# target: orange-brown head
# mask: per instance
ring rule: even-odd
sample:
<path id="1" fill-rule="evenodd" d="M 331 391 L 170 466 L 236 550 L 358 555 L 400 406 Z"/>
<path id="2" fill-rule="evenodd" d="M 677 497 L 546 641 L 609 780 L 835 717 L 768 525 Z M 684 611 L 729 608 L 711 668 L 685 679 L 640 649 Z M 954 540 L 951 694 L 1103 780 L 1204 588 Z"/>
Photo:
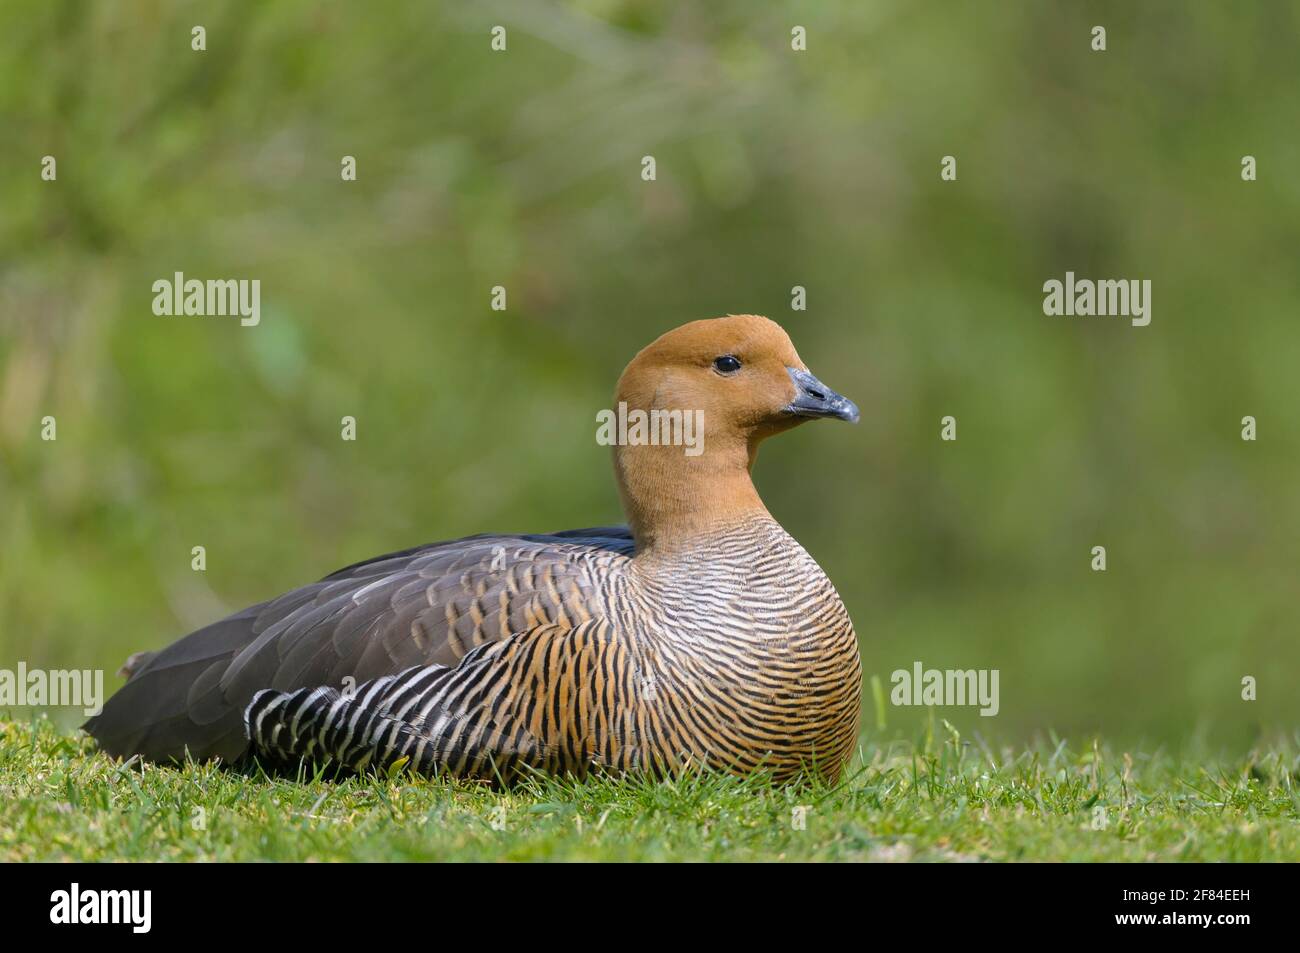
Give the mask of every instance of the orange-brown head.
<path id="1" fill-rule="evenodd" d="M 633 357 L 618 382 L 619 419 L 646 416 L 648 442 L 629 426 L 615 447 L 615 463 L 624 505 L 640 550 L 666 548 L 748 515 L 766 513 L 748 475 L 761 440 L 815 417 L 830 417 L 856 422 L 859 414 L 853 402 L 824 386 L 808 371 L 784 330 L 772 320 L 757 315 L 733 315 L 688 323 L 661 336 Z M 688 444 L 663 439 L 666 425 L 683 421 Z M 696 435 L 691 425 L 699 425 L 703 432 Z"/>

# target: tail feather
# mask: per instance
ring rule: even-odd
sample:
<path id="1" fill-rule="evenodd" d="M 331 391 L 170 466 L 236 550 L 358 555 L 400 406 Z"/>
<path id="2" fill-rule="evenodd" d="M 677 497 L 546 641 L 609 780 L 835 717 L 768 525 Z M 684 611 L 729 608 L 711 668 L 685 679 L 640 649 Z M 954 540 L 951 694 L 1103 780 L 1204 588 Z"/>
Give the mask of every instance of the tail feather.
<path id="1" fill-rule="evenodd" d="M 252 624 L 261 606 L 254 606 L 196 632 L 137 664 L 125 685 L 107 700 L 100 714 L 90 719 L 84 726 L 106 752 L 118 758 L 138 754 L 150 761 L 162 762 L 182 760 L 188 755 L 197 759 L 220 758 L 228 763 L 239 759 L 248 749 L 240 717 L 249 697 L 228 697 L 219 684 L 219 677 L 235 657 L 256 638 Z"/>

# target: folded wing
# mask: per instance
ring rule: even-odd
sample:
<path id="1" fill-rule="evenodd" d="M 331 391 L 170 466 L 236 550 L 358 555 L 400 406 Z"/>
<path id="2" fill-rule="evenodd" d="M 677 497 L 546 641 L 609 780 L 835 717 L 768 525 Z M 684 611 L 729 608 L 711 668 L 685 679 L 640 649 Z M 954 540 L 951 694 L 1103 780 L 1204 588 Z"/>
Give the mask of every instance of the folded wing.
<path id="1" fill-rule="evenodd" d="M 596 583 L 605 569 L 631 555 L 634 543 L 624 527 L 607 527 L 547 535 L 479 536 L 426 546 L 353 565 L 274 600 L 255 605 L 186 636 L 145 661 L 86 728 L 108 753 L 122 757 L 137 754 L 151 761 L 218 758 L 234 762 L 249 751 L 244 714 L 255 695 L 268 688 L 285 694 L 325 687 L 344 694 L 366 683 L 430 665 L 454 668 L 476 648 L 542 627 L 572 628 L 604 612 Z"/>

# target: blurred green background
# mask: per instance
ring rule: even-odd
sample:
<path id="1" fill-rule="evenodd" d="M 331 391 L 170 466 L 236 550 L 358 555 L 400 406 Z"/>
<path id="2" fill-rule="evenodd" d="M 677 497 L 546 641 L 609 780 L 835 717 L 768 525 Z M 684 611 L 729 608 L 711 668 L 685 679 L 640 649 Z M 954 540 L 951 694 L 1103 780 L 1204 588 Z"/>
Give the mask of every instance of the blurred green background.
<path id="1" fill-rule="evenodd" d="M 863 407 L 862 426 L 809 425 L 766 446 L 755 476 L 769 508 L 828 570 L 859 628 L 867 676 L 912 666 L 1000 669 L 1001 715 L 942 709 L 957 727 L 998 738 L 1103 731 L 1119 740 L 1176 745 L 1192 737 L 1232 748 L 1298 725 L 1300 530 L 1300 6 L 1294 3 L 639 3 L 15 2 L 0 7 L 0 666 L 117 667 L 124 657 L 366 556 L 479 531 L 544 531 L 619 520 L 608 454 L 593 438 L 620 369 L 637 349 L 672 325 L 729 312 L 763 312 L 785 325 L 812 370 Z M 1153 322 L 1044 316 L 1042 283 L 1069 270 L 1082 277 L 1151 279 Z M 262 279 L 262 322 L 152 315 L 152 283 L 172 275 Z M 916 726 L 924 710 L 889 709 L 889 731 Z M 958 418 L 958 442 L 939 441 L 940 417 Z M 1241 676 L 1258 678 L 1259 701 L 1240 701 Z M 357 156 L 358 181 L 340 181 L 341 156 Z M 1092 546 L 1107 546 L 1109 571 L 1090 571 Z M 358 441 L 339 440 L 341 416 L 358 418 Z M 790 51 L 792 25 L 808 28 L 807 52 Z M 1259 181 L 1240 180 L 1244 154 L 1258 157 Z M 508 52 L 488 48 L 493 25 L 507 27 Z M 940 158 L 957 157 L 958 181 L 940 181 Z M 1108 28 L 1106 53 L 1089 49 L 1094 23 Z M 505 313 L 489 309 L 492 285 L 509 289 Z M 207 52 L 190 51 L 192 25 L 207 27 Z M 207 547 L 207 573 L 190 571 L 192 546 Z M 1258 417 L 1258 442 L 1239 439 L 1245 414 Z M 40 181 L 44 154 L 57 156 L 58 181 Z M 57 442 L 39 439 L 44 415 L 58 418 Z M 808 288 L 807 311 L 790 310 L 792 286 Z M 658 181 L 640 179 L 644 154 L 657 157 Z"/>

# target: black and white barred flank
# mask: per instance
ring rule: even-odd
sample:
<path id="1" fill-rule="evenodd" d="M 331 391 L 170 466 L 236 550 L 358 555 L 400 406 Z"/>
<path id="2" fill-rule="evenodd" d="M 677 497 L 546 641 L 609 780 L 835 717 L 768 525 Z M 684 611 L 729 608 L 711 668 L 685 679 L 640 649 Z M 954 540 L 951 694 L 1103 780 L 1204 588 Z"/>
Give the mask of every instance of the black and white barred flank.
<path id="1" fill-rule="evenodd" d="M 382 676 L 349 692 L 330 687 L 305 688 L 289 693 L 266 689 L 255 695 L 244 714 L 245 731 L 255 751 L 273 764 L 318 763 L 356 772 L 387 768 L 399 762 L 415 773 L 435 774 L 445 770 L 464 776 L 504 781 L 513 776 L 519 762 L 531 762 L 537 750 L 536 741 L 517 729 L 511 738 L 488 721 L 486 731 L 475 731 L 470 716 L 449 711 L 449 692 L 459 671 L 462 679 L 474 666 L 461 669 L 438 665 L 411 668 L 392 676 Z"/>

